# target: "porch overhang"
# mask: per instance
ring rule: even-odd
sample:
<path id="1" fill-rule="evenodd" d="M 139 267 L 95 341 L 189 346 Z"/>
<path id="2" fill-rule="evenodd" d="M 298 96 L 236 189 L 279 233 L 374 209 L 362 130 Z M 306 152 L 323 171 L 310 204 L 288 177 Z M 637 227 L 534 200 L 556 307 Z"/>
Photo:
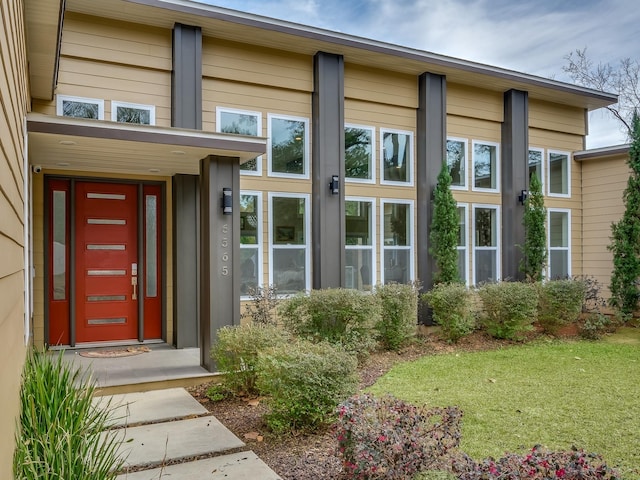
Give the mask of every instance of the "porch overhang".
<path id="1" fill-rule="evenodd" d="M 241 164 L 266 152 L 266 138 L 144 125 L 138 125 L 37 114 L 29 114 L 27 120 L 29 163 L 48 170 L 141 175 L 170 176 L 177 174 L 199 174 L 200 160 L 210 155 L 238 158 Z"/>

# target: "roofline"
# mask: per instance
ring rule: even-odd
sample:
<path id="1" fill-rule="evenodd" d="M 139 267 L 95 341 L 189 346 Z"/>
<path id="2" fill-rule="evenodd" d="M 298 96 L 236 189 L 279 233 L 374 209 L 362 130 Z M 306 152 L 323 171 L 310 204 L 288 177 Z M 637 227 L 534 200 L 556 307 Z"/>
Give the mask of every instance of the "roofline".
<path id="1" fill-rule="evenodd" d="M 622 155 L 628 155 L 630 148 L 630 144 L 624 144 L 620 145 L 610 146 L 574 152 L 574 159 L 578 161 L 583 161 L 593 159 L 600 159 Z"/>

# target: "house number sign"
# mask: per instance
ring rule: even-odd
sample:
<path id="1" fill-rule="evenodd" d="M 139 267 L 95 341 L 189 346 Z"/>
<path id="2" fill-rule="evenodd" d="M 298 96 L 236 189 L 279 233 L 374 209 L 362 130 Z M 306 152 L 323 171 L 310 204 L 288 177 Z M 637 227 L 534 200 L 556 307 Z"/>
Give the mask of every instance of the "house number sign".
<path id="1" fill-rule="evenodd" d="M 221 225 L 221 233 L 222 233 L 220 242 L 221 250 L 221 274 L 224 276 L 228 276 L 230 272 L 229 265 L 229 243 L 229 224 L 226 223 Z"/>

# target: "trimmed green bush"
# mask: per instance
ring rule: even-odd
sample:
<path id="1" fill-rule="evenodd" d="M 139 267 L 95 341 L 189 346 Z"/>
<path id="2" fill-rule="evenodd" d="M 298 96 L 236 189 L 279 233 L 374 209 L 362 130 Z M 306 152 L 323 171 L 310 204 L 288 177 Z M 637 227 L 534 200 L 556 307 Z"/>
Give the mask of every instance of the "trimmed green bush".
<path id="1" fill-rule="evenodd" d="M 418 284 L 403 284 L 391 283 L 384 285 L 377 285 L 375 295 L 382 309 L 380 318 L 375 327 L 380 342 L 386 350 L 397 350 L 403 346 L 416 335 L 417 324 Z"/>
<path id="2" fill-rule="evenodd" d="M 325 341 L 333 344 L 343 346 L 347 351 L 357 354 L 361 359 L 376 347 L 374 327 L 380 317 L 380 307 L 376 297 L 356 290 L 348 289 L 326 289 L 322 290 L 313 290 L 307 294 L 299 294 L 283 302 L 280 313 L 285 328 L 298 337 L 314 342 Z"/>
<path id="3" fill-rule="evenodd" d="M 217 333 L 217 339 L 211 350 L 211 356 L 220 372 L 225 373 L 225 380 L 224 384 L 226 388 L 236 394 L 253 394 L 258 393 L 256 387 L 256 365 L 259 352 L 276 346 L 289 344 L 290 335 L 282 329 L 273 325 L 248 323 L 244 325 L 222 327 Z"/>
<path id="4" fill-rule="evenodd" d="M 260 353 L 258 364 L 258 388 L 269 396 L 266 400 L 271 410 L 265 417 L 266 423 L 271 430 L 277 433 L 283 433 L 292 430 L 312 431 L 333 421 L 336 405 L 356 391 L 358 383 L 356 358 L 342 349 L 326 342 L 316 343 L 301 341 L 286 346 L 282 346 Z"/>
<path id="5" fill-rule="evenodd" d="M 489 334 L 496 338 L 516 340 L 521 340 L 526 332 L 532 330 L 532 324 L 536 321 L 538 298 L 536 286 L 530 283 L 512 282 L 499 282 L 501 283 L 484 284 L 478 291 L 479 296 L 482 301 L 483 307 L 482 323 Z"/>
<path id="6" fill-rule="evenodd" d="M 588 340 L 600 340 L 605 334 L 614 332 L 619 322 L 615 319 L 601 313 L 590 313 L 579 323 L 578 332 L 581 337 Z"/>
<path id="7" fill-rule="evenodd" d="M 586 292 L 586 285 L 584 281 L 577 279 L 565 279 L 561 280 L 552 280 L 538 285 L 539 291 L 538 323 L 545 332 L 555 335 L 561 327 L 576 322 L 581 314 Z"/>
<path id="8" fill-rule="evenodd" d="M 21 408 L 14 457 L 14 478 L 18 480 L 53 480 L 66 479 L 89 480 L 109 480 L 115 478 L 124 461 L 118 452 L 120 444 L 115 435 L 101 435 L 103 431 L 112 426 L 110 405 L 103 403 L 98 408 L 91 403 L 95 392 L 94 384 L 63 360 L 63 353 L 53 356 L 41 352 L 31 351 L 24 366 L 20 396 Z"/>
<path id="9" fill-rule="evenodd" d="M 441 334 L 443 338 L 450 342 L 456 342 L 462 337 L 472 332 L 476 326 L 476 321 L 472 306 L 471 297 L 471 293 L 464 284 L 453 283 L 447 284 L 437 284 L 433 289 L 426 293 L 422 297 L 432 309 L 434 322 L 441 326 Z"/>

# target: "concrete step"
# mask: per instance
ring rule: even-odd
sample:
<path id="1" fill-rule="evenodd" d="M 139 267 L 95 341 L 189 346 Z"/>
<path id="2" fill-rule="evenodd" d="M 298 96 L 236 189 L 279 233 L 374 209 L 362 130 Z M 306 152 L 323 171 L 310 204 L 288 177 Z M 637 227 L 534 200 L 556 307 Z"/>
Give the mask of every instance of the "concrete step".
<path id="1" fill-rule="evenodd" d="M 219 479 L 232 480 L 278 480 L 282 479 L 251 451 L 237 453 L 158 468 L 126 474 L 119 475 L 116 480 L 153 480 L 170 479 L 193 480 L 215 480 Z"/>

